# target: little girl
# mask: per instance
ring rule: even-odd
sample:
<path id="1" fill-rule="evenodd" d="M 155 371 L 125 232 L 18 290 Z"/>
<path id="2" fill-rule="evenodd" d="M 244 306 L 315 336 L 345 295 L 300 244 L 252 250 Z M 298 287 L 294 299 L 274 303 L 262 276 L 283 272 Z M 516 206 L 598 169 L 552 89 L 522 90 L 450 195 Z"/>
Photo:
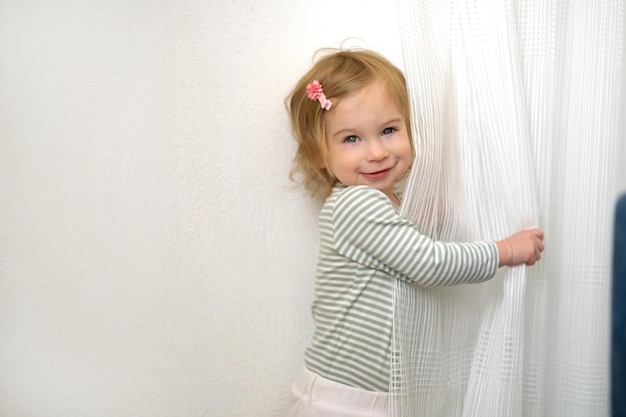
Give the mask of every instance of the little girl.
<path id="1" fill-rule="evenodd" d="M 499 266 L 534 265 L 543 250 L 543 231 L 536 229 L 522 231 L 504 240 L 463 243 L 437 242 L 420 233 L 413 223 L 399 215 L 400 199 L 394 190 L 398 181 L 404 178 L 412 164 L 415 152 L 412 141 L 409 100 L 404 77 L 400 70 L 379 54 L 369 51 L 335 51 L 324 56 L 300 79 L 286 101 L 294 137 L 298 144 L 294 172 L 310 192 L 325 199 L 319 218 L 320 244 L 312 310 L 315 327 L 313 338 L 305 353 L 305 365 L 293 385 L 290 415 L 303 417 L 360 416 L 387 416 L 391 354 L 392 316 L 392 281 L 398 279 L 420 286 L 443 286 L 483 282 L 493 277 Z"/>

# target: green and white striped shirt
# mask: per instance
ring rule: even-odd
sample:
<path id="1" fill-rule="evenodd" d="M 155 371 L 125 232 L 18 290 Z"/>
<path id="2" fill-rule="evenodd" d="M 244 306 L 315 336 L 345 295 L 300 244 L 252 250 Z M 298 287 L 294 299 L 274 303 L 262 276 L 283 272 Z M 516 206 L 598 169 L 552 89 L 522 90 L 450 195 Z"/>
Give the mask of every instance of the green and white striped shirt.
<path id="1" fill-rule="evenodd" d="M 494 276 L 499 263 L 497 246 L 491 241 L 467 243 L 436 242 L 421 234 L 410 221 L 400 216 L 398 210 L 382 192 L 367 186 L 345 186 L 340 184 L 335 187 L 323 206 L 319 217 L 320 247 L 312 309 L 315 326 L 314 337 L 305 354 L 305 364 L 308 369 L 328 379 L 365 390 L 388 392 L 391 351 L 392 323 L 392 279 L 399 279 L 424 287 L 453 285 L 485 281 Z"/>

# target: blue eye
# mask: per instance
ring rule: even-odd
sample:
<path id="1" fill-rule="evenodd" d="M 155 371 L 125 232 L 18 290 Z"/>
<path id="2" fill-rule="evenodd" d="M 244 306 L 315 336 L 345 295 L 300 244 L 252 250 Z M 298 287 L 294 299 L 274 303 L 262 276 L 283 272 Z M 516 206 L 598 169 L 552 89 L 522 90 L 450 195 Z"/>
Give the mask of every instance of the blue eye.
<path id="1" fill-rule="evenodd" d="M 396 129 L 391 127 L 390 127 L 383 129 L 382 134 L 383 136 L 391 134 L 396 131 Z"/>
<path id="2" fill-rule="evenodd" d="M 356 143 L 359 139 L 358 137 L 354 135 L 349 135 L 351 136 L 347 136 L 344 140 L 345 143 Z"/>

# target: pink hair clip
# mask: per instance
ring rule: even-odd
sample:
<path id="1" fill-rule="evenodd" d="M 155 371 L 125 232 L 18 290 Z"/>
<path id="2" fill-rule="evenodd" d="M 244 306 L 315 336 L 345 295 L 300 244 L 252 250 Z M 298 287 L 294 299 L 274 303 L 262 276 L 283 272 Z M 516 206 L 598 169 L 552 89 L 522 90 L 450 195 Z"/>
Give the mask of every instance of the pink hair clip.
<path id="1" fill-rule="evenodd" d="M 326 110 L 330 109 L 332 105 L 332 101 L 326 98 L 323 92 L 323 89 L 321 84 L 318 80 L 314 80 L 314 81 L 306 86 L 306 91 L 308 98 L 315 101 L 316 100 L 320 102 L 322 108 Z"/>

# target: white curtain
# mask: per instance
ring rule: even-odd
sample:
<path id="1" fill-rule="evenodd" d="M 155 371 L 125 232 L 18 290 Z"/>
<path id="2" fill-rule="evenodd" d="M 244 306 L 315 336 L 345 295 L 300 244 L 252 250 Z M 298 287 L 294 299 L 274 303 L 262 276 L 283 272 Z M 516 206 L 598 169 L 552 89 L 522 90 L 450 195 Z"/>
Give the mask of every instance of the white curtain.
<path id="1" fill-rule="evenodd" d="M 489 417 L 542 416 L 548 417 L 607 416 L 609 412 L 610 273 L 613 211 L 617 190 L 618 159 L 618 143 L 625 140 L 624 0 L 396 0 L 408 82 L 412 99 L 417 159 L 408 182 L 402 210 L 426 233 L 441 240 L 501 239 L 525 227 L 538 226 L 544 229 L 546 249 L 541 261 L 533 267 L 501 268 L 494 279 L 483 284 L 433 289 L 415 288 L 397 281 L 395 290 L 394 343 L 395 360 L 392 366 L 392 416 L 446 417 L 461 416 Z"/>

